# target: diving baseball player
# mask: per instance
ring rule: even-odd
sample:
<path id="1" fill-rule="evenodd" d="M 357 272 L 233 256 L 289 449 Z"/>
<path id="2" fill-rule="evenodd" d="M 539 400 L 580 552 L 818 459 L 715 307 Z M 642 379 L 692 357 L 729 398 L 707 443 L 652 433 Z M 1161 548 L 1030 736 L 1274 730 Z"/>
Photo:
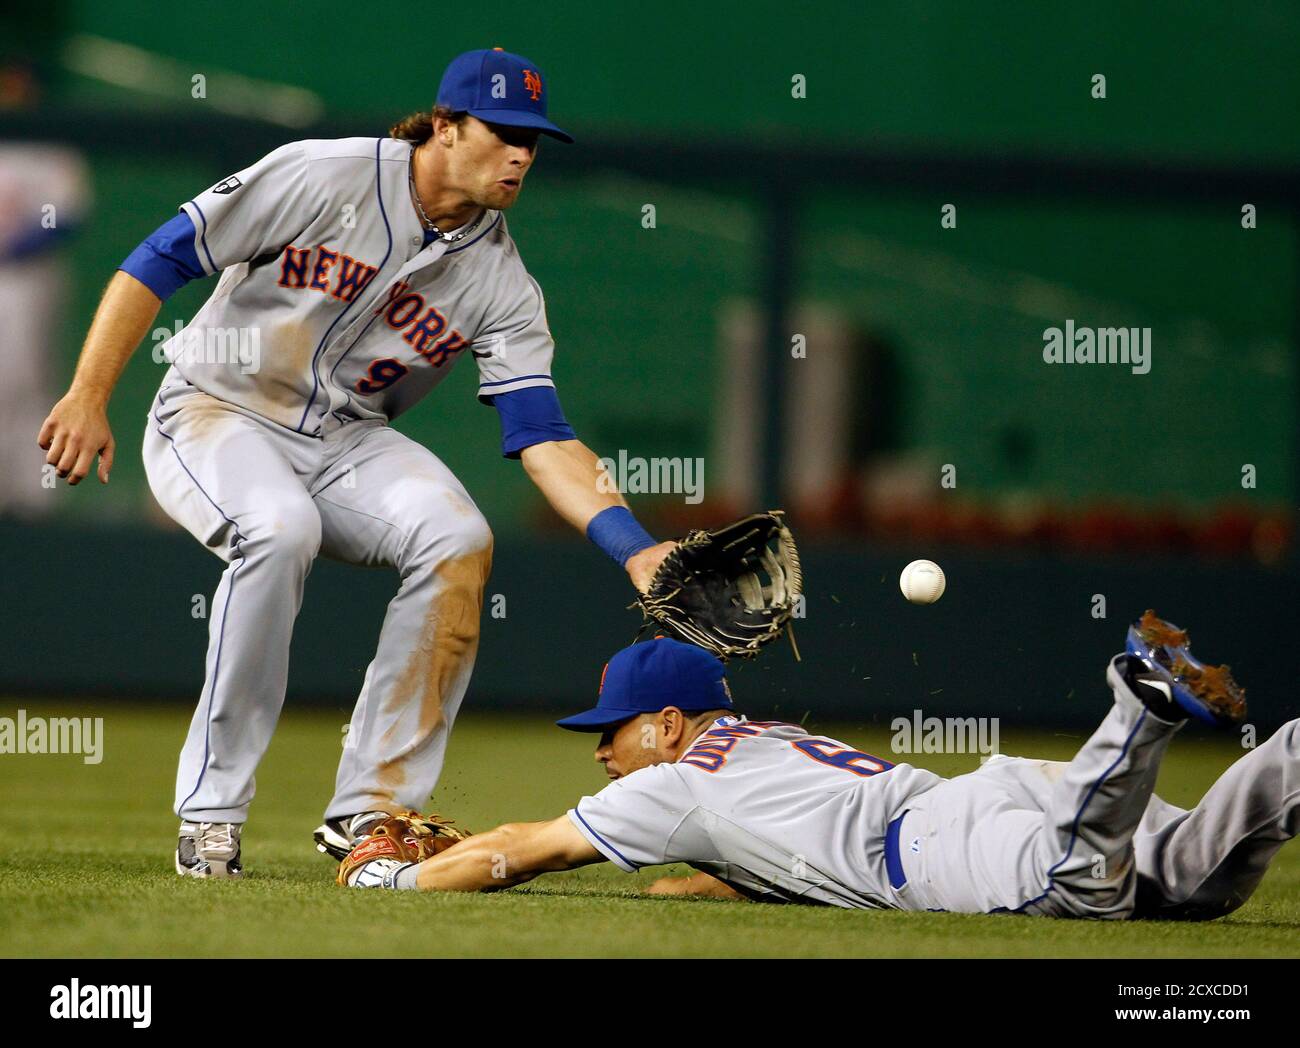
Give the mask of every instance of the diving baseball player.
<path id="1" fill-rule="evenodd" d="M 389 422 L 427 395 L 462 357 L 472 357 L 479 371 L 478 399 L 500 413 L 503 455 L 517 459 L 554 508 L 622 566 L 642 590 L 672 543 L 657 543 L 640 527 L 564 417 L 551 375 L 553 346 L 541 291 L 521 262 L 504 220 L 536 158 L 539 135 L 573 141 L 547 117 L 547 83 L 535 62 L 495 48 L 461 54 L 445 70 L 434 110 L 404 119 L 385 137 L 291 142 L 194 197 L 126 259 L 104 292 L 68 394 L 54 407 L 39 433 L 49 463 L 75 485 L 99 456 L 98 479 L 107 484 L 115 450 L 105 406 L 126 360 L 151 327 L 162 301 L 188 281 L 220 273 L 214 292 L 188 326 L 164 346 L 170 364 L 150 413 L 143 451 L 150 486 L 162 508 L 228 564 L 212 601 L 206 678 L 178 768 L 174 809 L 181 820 L 176 872 L 197 877 L 239 876 L 241 830 L 254 794 L 254 772 L 270 741 L 285 696 L 291 630 L 315 556 L 396 568 L 400 579 L 357 701 L 318 846 L 342 857 L 367 823 L 425 801 L 438 779 L 451 726 L 468 686 L 478 644 L 482 597 L 492 555 L 492 533 L 467 490 L 434 453 L 390 428 Z"/>
<path id="2" fill-rule="evenodd" d="M 704 872 L 658 882 L 649 890 L 667 894 L 737 895 L 761 901 L 829 904 L 842 907 L 1047 915 L 1058 917 L 1208 919 L 1232 912 L 1249 898 L 1278 849 L 1300 829 L 1300 720 L 1294 720 L 1227 770 L 1192 811 L 1182 810 L 1152 795 L 1159 764 L 1169 741 L 1189 715 L 1228 725 L 1245 717 L 1244 696 L 1225 668 L 1205 666 L 1191 655 L 1185 634 L 1149 613 L 1130 630 L 1126 652 L 1113 658 L 1106 673 L 1115 701 L 1098 729 L 1069 763 L 1001 757 L 952 780 L 906 764 L 895 764 L 790 724 L 749 721 L 734 714 L 719 660 L 697 648 L 664 638 L 622 650 L 608 662 L 597 707 L 557 722 L 571 730 L 602 733 L 595 755 L 613 782 L 554 821 L 506 825 L 454 844 L 418 865 L 378 835 L 360 843 L 340 868 L 341 883 L 429 890 L 492 890 L 517 884 L 540 874 L 607 860 L 626 871 L 682 861 Z"/>

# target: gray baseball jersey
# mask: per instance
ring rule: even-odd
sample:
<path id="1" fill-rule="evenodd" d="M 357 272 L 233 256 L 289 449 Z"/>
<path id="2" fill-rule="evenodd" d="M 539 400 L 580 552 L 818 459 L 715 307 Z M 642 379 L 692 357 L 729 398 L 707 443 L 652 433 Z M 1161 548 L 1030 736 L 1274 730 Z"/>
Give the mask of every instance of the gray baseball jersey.
<path id="1" fill-rule="evenodd" d="M 680 861 L 717 876 L 751 898 L 772 901 L 809 901 L 843 906 L 1105 918 L 1150 917 L 1200 919 L 1222 916 L 1247 901 L 1278 849 L 1300 831 L 1300 720 L 1293 720 L 1227 770 L 1192 810 L 1177 809 L 1152 793 L 1161 757 L 1178 726 L 1149 713 L 1113 665 L 1107 671 L 1115 702 L 1097 730 L 1069 763 L 998 757 L 974 772 L 948 780 L 905 764 L 895 766 L 831 739 L 807 735 L 798 727 L 720 718 L 677 762 L 638 770 L 577 804 L 567 815 L 594 848 L 624 870 Z"/>
<path id="2" fill-rule="evenodd" d="M 748 896 L 775 901 L 811 901 L 849 907 L 891 906 L 884 847 L 888 821 L 909 799 L 941 782 L 939 775 L 904 764 L 894 765 L 835 740 L 810 734 L 795 725 L 722 717 L 706 730 L 678 762 L 639 769 L 580 802 L 568 813 L 576 828 L 607 858 L 629 873 L 643 866 L 683 861 L 720 878 Z"/>
<path id="3" fill-rule="evenodd" d="M 317 434 L 348 419 L 393 419 L 440 383 L 457 360 L 469 351 L 479 365 L 481 396 L 551 384 L 552 347 L 541 290 L 525 270 L 500 212 L 486 211 L 469 234 L 453 244 L 441 239 L 424 247 L 424 231 L 409 196 L 410 143 L 387 138 L 293 141 L 182 205 L 195 226 L 195 251 L 205 272 L 222 274 L 216 289 L 186 330 L 168 342 L 163 350 L 189 384 L 225 402 L 244 407 L 297 432 Z"/>

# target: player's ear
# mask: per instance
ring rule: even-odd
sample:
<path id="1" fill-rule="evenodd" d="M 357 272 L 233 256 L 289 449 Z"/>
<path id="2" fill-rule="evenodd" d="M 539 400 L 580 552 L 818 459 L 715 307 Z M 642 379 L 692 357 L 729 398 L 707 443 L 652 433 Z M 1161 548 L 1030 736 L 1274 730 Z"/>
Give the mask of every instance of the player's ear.
<path id="1" fill-rule="evenodd" d="M 668 706 L 661 711 L 660 720 L 665 747 L 671 747 L 679 743 L 684 734 L 686 719 L 684 713 L 678 708 L 674 706 Z"/>
<path id="2" fill-rule="evenodd" d="M 456 129 L 455 123 L 445 117 L 434 113 L 432 124 L 433 136 L 437 143 L 446 146 L 450 146 L 454 144 Z"/>

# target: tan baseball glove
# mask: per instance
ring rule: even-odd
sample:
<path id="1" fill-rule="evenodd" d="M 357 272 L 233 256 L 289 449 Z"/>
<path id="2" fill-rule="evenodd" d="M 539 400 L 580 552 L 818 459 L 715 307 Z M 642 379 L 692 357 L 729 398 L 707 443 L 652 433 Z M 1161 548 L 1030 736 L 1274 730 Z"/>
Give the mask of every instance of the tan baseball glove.
<path id="1" fill-rule="evenodd" d="M 348 886 L 353 873 L 365 865 L 377 859 L 391 860 L 394 866 L 423 862 L 469 837 L 470 833 L 453 825 L 451 820 L 435 815 L 422 815 L 414 810 L 391 815 L 372 829 L 371 833 L 356 844 L 340 864 L 336 882 L 343 886 Z"/>

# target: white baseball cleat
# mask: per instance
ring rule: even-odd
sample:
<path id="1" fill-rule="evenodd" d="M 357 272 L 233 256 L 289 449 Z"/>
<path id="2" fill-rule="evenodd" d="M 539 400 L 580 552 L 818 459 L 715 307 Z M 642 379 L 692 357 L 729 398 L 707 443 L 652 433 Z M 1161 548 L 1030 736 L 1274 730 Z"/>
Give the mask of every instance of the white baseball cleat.
<path id="1" fill-rule="evenodd" d="M 182 821 L 174 863 L 178 875 L 198 878 L 239 878 L 243 875 L 240 839 L 243 824 Z"/>
<path id="2" fill-rule="evenodd" d="M 388 817 L 387 812 L 371 811 L 351 816 L 328 819 L 314 831 L 314 840 L 318 851 L 340 862 L 375 824 Z"/>

